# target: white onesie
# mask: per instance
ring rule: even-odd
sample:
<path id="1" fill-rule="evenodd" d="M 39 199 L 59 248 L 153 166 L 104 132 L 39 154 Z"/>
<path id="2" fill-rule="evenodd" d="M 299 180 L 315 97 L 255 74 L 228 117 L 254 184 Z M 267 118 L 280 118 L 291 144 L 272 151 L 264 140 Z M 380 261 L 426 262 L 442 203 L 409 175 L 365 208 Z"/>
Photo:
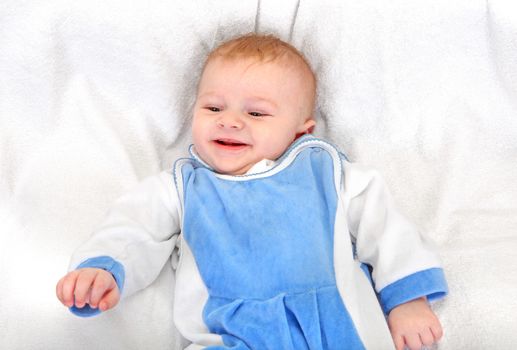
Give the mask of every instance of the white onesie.
<path id="1" fill-rule="evenodd" d="M 112 272 L 124 298 L 151 284 L 171 256 L 176 276 L 174 319 L 178 331 L 193 344 L 188 349 L 207 348 L 214 349 L 340 349 L 345 343 L 349 349 L 394 349 L 384 315 L 397 305 L 425 295 L 431 301 L 447 294 L 447 286 L 438 258 L 418 230 L 397 211 L 383 181 L 376 172 L 349 162 L 334 146 L 320 139 L 304 136 L 297 140 L 276 162 L 264 161 L 243 176 L 217 174 L 192 152 L 192 157 L 178 160 L 172 172 L 163 172 L 142 182 L 134 191 L 120 199 L 92 238 L 75 252 L 70 267 L 98 267 Z M 82 309 L 72 308 L 73 312 L 84 317 L 99 313 L 87 306 Z"/>

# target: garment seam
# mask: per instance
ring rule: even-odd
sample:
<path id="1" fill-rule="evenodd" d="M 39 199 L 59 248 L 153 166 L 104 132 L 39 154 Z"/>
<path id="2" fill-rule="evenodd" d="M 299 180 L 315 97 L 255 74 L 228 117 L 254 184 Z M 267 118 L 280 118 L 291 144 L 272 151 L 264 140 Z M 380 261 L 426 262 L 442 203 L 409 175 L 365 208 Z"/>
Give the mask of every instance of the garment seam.
<path id="1" fill-rule="evenodd" d="M 268 300 L 273 299 L 279 296 L 292 296 L 303 295 L 324 290 L 335 288 L 337 289 L 337 283 L 334 282 L 333 284 L 324 285 L 316 288 L 312 288 L 297 292 L 279 292 L 274 295 L 270 297 L 264 298 L 256 298 L 244 296 L 242 297 L 230 297 L 220 296 L 215 294 L 209 293 L 210 298 L 215 298 L 234 301 L 238 300 L 255 301 L 264 301 Z"/>
<path id="2" fill-rule="evenodd" d="M 267 173 L 272 173 L 271 176 L 282 170 L 283 169 L 278 170 L 279 167 L 286 167 L 291 164 L 284 165 L 283 162 L 286 158 L 290 157 L 294 152 L 301 151 L 308 143 L 315 142 L 314 146 L 319 148 L 328 152 L 333 160 L 339 164 L 340 173 L 343 173 L 343 162 L 340 156 L 342 156 L 347 160 L 346 155 L 338 150 L 332 143 L 322 139 L 314 137 L 306 136 L 294 141 L 284 154 L 275 161 L 276 162 L 274 166 L 264 171 L 251 174 L 235 175 L 220 174 L 215 172 L 213 168 L 209 167 L 202 159 L 193 152 L 193 145 L 189 145 L 189 152 L 192 158 L 181 158 L 175 161 L 175 168 L 177 162 L 181 160 L 196 162 L 202 167 L 212 171 L 217 178 L 229 181 L 249 181 L 265 177 Z M 336 153 L 337 157 L 335 157 L 330 150 L 320 144 L 326 145 Z M 340 176 L 340 187 L 342 180 L 342 176 Z M 175 175 L 175 181 L 177 181 L 177 177 Z M 335 168 L 333 172 L 337 172 Z"/>

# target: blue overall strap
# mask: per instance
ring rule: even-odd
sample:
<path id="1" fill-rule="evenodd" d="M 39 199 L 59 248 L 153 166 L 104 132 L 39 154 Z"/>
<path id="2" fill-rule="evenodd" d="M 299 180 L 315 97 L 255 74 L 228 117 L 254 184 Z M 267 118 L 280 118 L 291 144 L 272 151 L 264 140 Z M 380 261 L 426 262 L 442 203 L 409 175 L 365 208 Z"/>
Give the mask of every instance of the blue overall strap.
<path id="1" fill-rule="evenodd" d="M 209 293 L 209 298 L 204 309 L 204 320 L 210 331 L 222 335 L 225 347 L 211 347 L 215 349 L 344 349 L 360 349 L 364 348 L 336 287 L 333 259 L 334 226 L 337 203 L 335 168 L 340 166 L 324 147 L 316 146 L 287 151 L 288 156 L 282 160 L 281 171 L 274 168 L 258 177 L 237 177 L 221 176 L 194 162 L 184 164 L 181 169 L 184 198 L 184 212 L 183 235 L 193 253 L 200 273 Z"/>

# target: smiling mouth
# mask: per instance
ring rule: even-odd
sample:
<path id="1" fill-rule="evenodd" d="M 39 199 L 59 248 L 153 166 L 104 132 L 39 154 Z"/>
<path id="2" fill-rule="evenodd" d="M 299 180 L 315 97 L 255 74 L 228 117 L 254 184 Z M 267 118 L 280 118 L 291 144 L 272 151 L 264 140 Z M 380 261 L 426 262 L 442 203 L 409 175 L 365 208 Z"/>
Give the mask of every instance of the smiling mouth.
<path id="1" fill-rule="evenodd" d="M 222 139 L 221 139 L 214 140 L 215 143 L 222 146 L 229 147 L 240 147 L 247 146 L 247 144 L 236 140 Z"/>

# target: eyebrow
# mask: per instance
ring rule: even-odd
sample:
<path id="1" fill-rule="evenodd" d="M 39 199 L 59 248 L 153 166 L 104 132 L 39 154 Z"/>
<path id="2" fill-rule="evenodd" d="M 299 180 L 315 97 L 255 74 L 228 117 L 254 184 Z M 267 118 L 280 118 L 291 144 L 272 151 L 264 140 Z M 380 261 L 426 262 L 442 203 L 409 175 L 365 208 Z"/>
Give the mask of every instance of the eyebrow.
<path id="1" fill-rule="evenodd" d="M 278 108 L 278 104 L 270 99 L 258 96 L 254 96 L 249 99 L 251 102 L 266 103 L 271 105 L 272 107 L 277 108 Z"/>
<path id="2" fill-rule="evenodd" d="M 257 96 L 253 96 L 247 99 L 247 100 L 251 102 L 263 103 L 270 104 L 273 108 L 278 108 L 278 104 L 272 100 L 264 97 Z M 219 99 L 223 97 L 219 94 L 214 92 L 208 92 L 203 93 L 203 94 L 198 96 L 197 99 L 210 98 L 215 98 Z"/>
<path id="3" fill-rule="evenodd" d="M 208 93 L 203 93 L 202 95 L 198 95 L 197 98 L 198 99 L 204 98 L 211 97 L 221 98 L 222 97 L 218 94 L 210 92 L 206 92 Z"/>

